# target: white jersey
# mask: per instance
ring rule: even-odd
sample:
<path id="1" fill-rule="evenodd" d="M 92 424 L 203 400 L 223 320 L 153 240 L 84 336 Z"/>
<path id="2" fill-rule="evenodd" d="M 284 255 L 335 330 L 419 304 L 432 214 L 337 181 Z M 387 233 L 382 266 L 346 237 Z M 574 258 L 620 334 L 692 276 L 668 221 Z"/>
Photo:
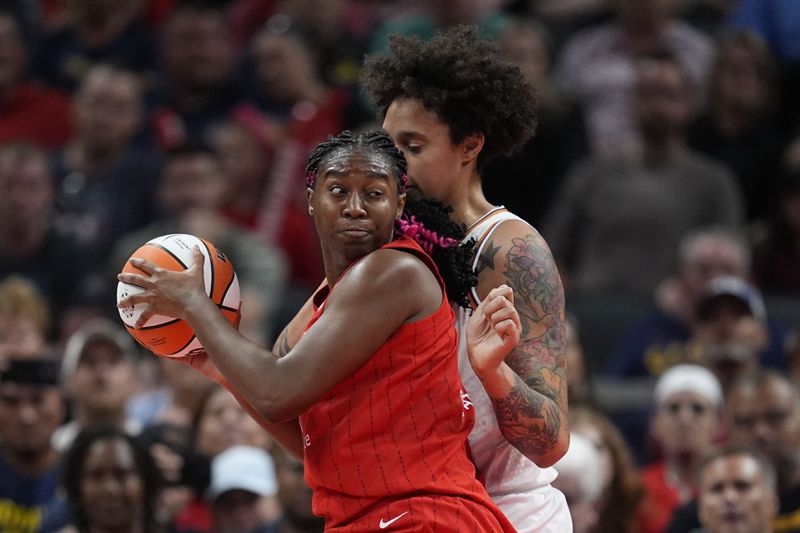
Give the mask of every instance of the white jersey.
<path id="1" fill-rule="evenodd" d="M 490 398 L 470 365 L 467 352 L 466 325 L 471 312 L 455 305 L 456 325 L 459 336 L 459 368 L 463 384 L 474 405 L 476 417 L 475 425 L 469 436 L 469 445 L 473 460 L 485 482 L 486 490 L 519 532 L 560 533 L 572 531 L 568 507 L 562 494 L 549 485 L 558 476 L 554 468 L 541 468 L 526 457 L 505 439 L 500 430 Z M 499 224 L 507 220 L 523 220 L 502 207 L 493 209 L 476 222 L 468 231 L 465 241 L 474 238 L 477 242 L 472 267 L 475 271 L 483 247 Z M 476 307 L 481 301 L 474 287 L 471 295 Z"/>

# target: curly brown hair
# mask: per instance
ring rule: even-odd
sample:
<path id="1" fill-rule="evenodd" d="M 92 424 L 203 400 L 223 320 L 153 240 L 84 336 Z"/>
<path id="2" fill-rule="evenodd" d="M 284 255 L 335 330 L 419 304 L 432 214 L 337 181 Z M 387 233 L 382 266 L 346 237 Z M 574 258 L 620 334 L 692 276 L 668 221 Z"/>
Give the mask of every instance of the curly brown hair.
<path id="1" fill-rule="evenodd" d="M 498 43 L 481 38 L 476 27 L 460 25 L 447 30 L 428 41 L 412 36 L 395 35 L 390 38 L 390 53 L 368 56 L 361 73 L 361 83 L 369 96 L 384 114 L 391 103 L 397 99 L 406 98 L 420 101 L 425 108 L 435 113 L 449 128 L 452 142 L 457 145 L 472 133 L 482 133 L 485 138 L 483 149 L 477 160 L 479 170 L 494 157 L 511 155 L 520 150 L 535 132 L 537 121 L 537 99 L 533 88 L 527 83 L 518 67 L 505 59 L 501 54 Z"/>

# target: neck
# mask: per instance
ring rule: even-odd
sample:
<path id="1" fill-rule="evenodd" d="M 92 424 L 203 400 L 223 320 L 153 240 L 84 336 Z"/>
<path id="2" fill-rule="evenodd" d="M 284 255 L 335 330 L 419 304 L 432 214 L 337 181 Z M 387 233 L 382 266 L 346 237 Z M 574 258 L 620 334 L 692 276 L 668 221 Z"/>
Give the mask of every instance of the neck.
<path id="1" fill-rule="evenodd" d="M 694 486 L 695 470 L 698 455 L 690 453 L 681 453 L 676 456 L 668 458 L 666 462 L 667 474 L 667 478 L 675 487 L 682 495 Z"/>
<path id="2" fill-rule="evenodd" d="M 716 122 L 718 127 L 722 134 L 728 137 L 735 137 L 748 128 L 754 121 L 753 115 L 750 111 L 736 109 L 729 106 L 724 109 L 718 109 L 715 114 Z"/>
<path id="3" fill-rule="evenodd" d="M 101 410 L 93 410 L 88 409 L 84 406 L 77 406 L 75 419 L 80 427 L 85 427 L 92 424 L 102 422 L 112 424 L 120 428 L 124 428 L 126 418 L 124 408 Z"/>
<path id="4" fill-rule="evenodd" d="M 137 516 L 132 523 L 125 526 L 116 525 L 107 527 L 99 524 L 90 524 L 88 528 L 89 533 L 144 533 L 145 529 L 143 525 L 143 520 Z"/>
<path id="5" fill-rule="evenodd" d="M 481 178 L 475 169 L 466 173 L 466 187 L 462 186 L 455 188 L 448 197 L 440 199 L 444 204 L 453 207 L 453 212 L 450 216 L 458 223 L 470 226 L 484 215 L 488 211 L 494 207 L 486 198 L 481 187 Z"/>
<path id="6" fill-rule="evenodd" d="M 685 150 L 685 144 L 681 138 L 675 135 L 667 136 L 662 139 L 652 140 L 645 140 L 643 156 L 645 163 L 661 163 L 670 161 L 682 154 Z"/>
<path id="7" fill-rule="evenodd" d="M 42 475 L 55 465 L 59 459 L 59 455 L 53 448 L 48 445 L 47 449 L 41 452 L 21 453 L 15 453 L 14 451 L 4 448 L 2 452 L 3 457 L 10 469 L 19 475 L 30 478 L 34 478 Z"/>

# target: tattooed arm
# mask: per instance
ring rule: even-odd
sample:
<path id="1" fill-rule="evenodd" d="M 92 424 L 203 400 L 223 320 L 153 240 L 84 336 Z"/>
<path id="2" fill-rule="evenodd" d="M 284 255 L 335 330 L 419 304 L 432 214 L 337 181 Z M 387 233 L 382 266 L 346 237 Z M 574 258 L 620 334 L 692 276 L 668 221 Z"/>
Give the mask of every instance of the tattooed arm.
<path id="1" fill-rule="evenodd" d="M 503 284 L 511 286 L 514 292 L 514 304 L 520 316 L 522 329 L 518 345 L 506 358 L 504 363 L 492 368 L 473 367 L 492 401 L 501 431 L 510 443 L 541 467 L 551 466 L 567 451 L 569 437 L 567 414 L 567 389 L 564 334 L 564 297 L 563 288 L 553 258 L 545 241 L 532 227 L 520 221 L 508 221 L 500 225 L 485 244 L 478 262 L 478 294 L 482 299 L 494 288 Z"/>

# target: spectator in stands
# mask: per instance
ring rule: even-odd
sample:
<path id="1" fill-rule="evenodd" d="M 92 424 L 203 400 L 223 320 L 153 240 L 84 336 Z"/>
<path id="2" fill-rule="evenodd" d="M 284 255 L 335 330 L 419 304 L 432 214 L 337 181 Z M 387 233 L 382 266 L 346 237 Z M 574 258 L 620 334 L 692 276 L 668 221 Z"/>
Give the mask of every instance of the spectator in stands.
<path id="1" fill-rule="evenodd" d="M 276 494 L 278 489 L 274 463 L 271 457 L 264 449 L 250 446 L 234 446 L 216 456 L 211 463 L 211 479 L 207 496 L 212 501 L 213 529 L 214 533 L 278 533 L 277 524 L 281 511 Z"/>
<path id="2" fill-rule="evenodd" d="M 286 264 L 280 251 L 259 241 L 257 235 L 243 231 L 224 219 L 220 210 L 230 188 L 219 159 L 209 147 L 202 145 L 191 145 L 174 149 L 167 155 L 158 180 L 156 197 L 163 214 L 158 220 L 125 236 L 117 242 L 109 266 L 114 275 L 118 273 L 132 253 L 140 246 L 154 237 L 172 233 L 188 233 L 204 238 L 213 243 L 229 257 L 237 273 L 242 297 L 242 312 L 241 331 L 254 341 L 268 343 L 273 340 L 276 312 L 282 299 L 286 275 Z"/>
<path id="3" fill-rule="evenodd" d="M 280 447 L 275 447 L 272 452 L 275 462 L 278 485 L 278 496 L 282 509 L 282 517 L 279 528 L 279 533 L 322 533 L 325 521 L 312 513 L 312 492 L 304 480 L 304 467 L 302 462 L 297 460 Z"/>
<path id="4" fill-rule="evenodd" d="M 98 65 L 91 68 L 81 82 L 74 99 L 75 135 L 56 158 L 58 223 L 77 237 L 84 246 L 93 250 L 98 261 L 105 261 L 114 242 L 122 235 L 150 221 L 152 217 L 152 196 L 157 166 L 156 156 L 144 147 L 135 145 L 134 140 L 142 125 L 143 113 L 142 87 L 139 78 L 131 72 L 107 65 Z"/>
<path id="5" fill-rule="evenodd" d="M 579 165 L 571 172 L 551 210 L 545 234 L 561 269 L 567 290 L 584 292 L 625 291 L 642 295 L 650 295 L 658 283 L 678 267 L 678 244 L 689 232 L 715 225 L 737 228 L 742 222 L 742 198 L 728 169 L 686 148 L 685 129 L 690 116 L 691 83 L 680 65 L 669 55 L 645 58 L 638 63 L 635 90 L 635 113 L 644 144 L 644 153 L 640 159 L 625 161 L 607 161 L 592 159 Z"/>
<path id="6" fill-rule="evenodd" d="M 230 447 L 238 445 L 254 446 L 264 449 L 269 449 L 273 447 L 272 439 L 243 409 L 232 395 L 222 387 L 215 387 L 207 397 L 202 405 L 195 423 L 195 442 L 196 450 L 201 454 L 209 458 L 213 458 Z"/>
<path id="7" fill-rule="evenodd" d="M 698 305 L 696 325 L 687 347 L 688 357 L 710 368 L 719 380 L 724 392 L 728 391 L 732 384 L 744 376 L 752 373 L 761 366 L 764 353 L 770 340 L 764 304 L 758 291 L 741 279 L 733 277 L 719 277 L 711 281 Z"/>
<path id="8" fill-rule="evenodd" d="M 3 360 L 10 358 L 24 359 L 37 357 L 44 353 L 47 347 L 47 340 L 50 329 L 50 314 L 48 303 L 34 284 L 26 278 L 16 275 L 11 275 L 0 283 L 0 366 Z"/>
<path id="9" fill-rule="evenodd" d="M 192 431 L 194 438 L 194 450 L 203 460 L 212 461 L 223 452 L 237 446 L 248 446 L 266 450 L 273 447 L 273 441 L 269 436 L 244 410 L 232 395 L 222 387 L 214 386 L 203 399 L 193 422 Z M 174 520 L 175 527 L 178 532 L 211 532 L 213 519 L 213 502 L 209 501 L 202 492 L 194 491 L 188 502 L 176 516 Z M 181 371 L 186 373 L 185 364 Z"/>
<path id="10" fill-rule="evenodd" d="M 61 457 L 51 444 L 52 435 L 64 416 L 64 402 L 58 383 L 58 364 L 50 359 L 37 358 L 25 360 L 10 360 L 0 374 L 0 531 L 26 533 L 53 532 L 67 523 L 66 508 L 56 495 L 61 475 Z"/>
<path id="11" fill-rule="evenodd" d="M 53 437 L 53 444 L 61 453 L 68 449 L 81 429 L 93 424 L 103 423 L 113 425 L 133 435 L 138 434 L 141 428 L 134 419 L 127 417 L 126 406 L 136 387 L 135 370 L 137 351 L 130 335 L 120 326 L 102 317 L 86 323 L 68 339 L 64 352 L 61 369 L 62 380 L 71 404 L 72 420 L 58 428 Z"/>
<path id="12" fill-rule="evenodd" d="M 358 3 L 345 0 L 289 0 L 283 2 L 283 8 L 292 26 L 304 39 L 316 58 L 319 73 L 327 85 L 339 87 L 353 87 L 357 84 L 364 53 L 366 53 L 374 16 L 372 6 L 359 6 Z"/>
<path id="13" fill-rule="evenodd" d="M 800 293 L 800 166 L 789 173 L 784 182 L 778 199 L 773 207 L 771 216 L 766 220 L 764 225 L 757 230 L 753 250 L 753 272 L 755 280 L 760 289 L 769 295 L 780 295 L 795 297 Z"/>
<path id="14" fill-rule="evenodd" d="M 723 34 L 718 43 L 709 78 L 707 110 L 699 116 L 689 129 L 688 142 L 690 147 L 723 163 L 732 170 L 745 200 L 747 219 L 751 221 L 768 215 L 777 198 L 780 172 L 779 166 L 784 140 L 772 120 L 777 101 L 776 71 L 771 53 L 765 42 L 756 33 L 740 30 Z"/>
<path id="15" fill-rule="evenodd" d="M 649 316 L 631 325 L 620 338 L 608 364 L 602 370 L 608 375 L 618 377 L 636 377 L 661 374 L 666 368 L 686 360 L 685 345 L 697 320 L 696 312 L 698 304 L 711 280 L 719 276 L 749 277 L 750 268 L 750 253 L 747 241 L 739 234 L 724 228 L 708 228 L 689 233 L 681 242 L 677 251 L 679 265 L 675 275 L 667 278 L 660 284 L 655 294 L 656 310 Z"/>
<path id="16" fill-rule="evenodd" d="M 782 115 L 778 117 L 783 127 L 796 128 L 800 119 L 800 103 L 796 97 L 800 88 L 800 41 L 797 37 L 797 29 L 800 25 L 800 11 L 793 0 L 739 0 L 728 21 L 729 26 L 755 31 L 760 34 L 769 45 L 774 55 L 778 59 L 781 72 L 780 108 Z"/>
<path id="17" fill-rule="evenodd" d="M 391 17 L 375 29 L 370 46 L 370 53 L 386 52 L 389 48 L 389 37 L 394 34 L 418 36 L 424 40 L 430 39 L 440 30 L 459 25 L 476 25 L 483 37 L 496 38 L 509 21 L 508 17 L 501 9 L 502 2 L 498 0 L 434 0 L 425 3 L 423 9 L 414 10 Z"/>
<path id="18" fill-rule="evenodd" d="M 568 503 L 575 533 L 589 533 L 594 530 L 598 523 L 597 505 L 602 495 L 603 469 L 600 456 L 591 442 L 581 435 L 572 433 L 570 437 L 570 444 L 566 453 L 554 466 L 558 473 L 558 477 L 553 481 L 553 485 L 563 493 Z"/>
<path id="19" fill-rule="evenodd" d="M 71 125 L 69 95 L 58 90 L 42 86 L 27 79 L 28 51 L 18 20 L 11 12 L 0 10 L 0 110 L 0 142 L 17 141 L 28 141 L 37 143 L 48 148 L 60 147 L 70 137 Z"/>
<path id="20" fill-rule="evenodd" d="M 54 199 L 53 177 L 49 169 L 47 153 L 34 145 L 14 143 L 0 146 L 0 247 L 0 280 L 12 275 L 22 275 L 29 279 L 49 302 L 53 318 L 55 336 L 63 338 L 76 327 L 72 323 L 82 321 L 88 311 L 95 314 L 100 274 L 90 253 L 73 238 L 62 233 L 52 222 Z"/>
<path id="21" fill-rule="evenodd" d="M 774 464 L 778 474 L 777 483 L 780 508 L 774 524 L 776 531 L 799 531 L 800 507 L 800 393 L 795 385 L 786 377 L 772 370 L 766 370 L 751 375 L 736 383 L 729 394 L 727 408 L 730 430 L 729 442 L 736 445 L 752 446 L 766 455 Z"/>
<path id="22" fill-rule="evenodd" d="M 538 101 L 538 119 L 536 135 L 522 149 L 520 153 L 508 158 L 499 158 L 490 162 L 483 173 L 482 184 L 488 199 L 497 205 L 503 205 L 536 227 L 541 227 L 554 196 L 570 166 L 573 162 L 586 155 L 588 150 L 580 107 L 558 88 L 552 74 L 553 44 L 547 29 L 533 19 L 513 19 L 498 37 L 505 57 L 519 66 L 526 79 L 536 90 Z"/>
<path id="23" fill-rule="evenodd" d="M 638 522 L 642 517 L 642 502 L 644 491 L 640 475 L 637 470 L 627 444 L 618 430 L 608 418 L 592 407 L 588 406 L 570 406 L 569 420 L 571 432 L 589 440 L 598 452 L 603 472 L 603 481 L 601 495 L 596 504 L 598 519 L 596 527 L 592 528 L 593 533 L 613 532 L 618 533 L 633 533 L 639 531 Z"/>
<path id="24" fill-rule="evenodd" d="M 800 504 L 800 395 L 794 383 L 773 370 L 762 370 L 746 376 L 734 384 L 728 394 L 725 411 L 729 430 L 728 443 L 732 446 L 752 448 L 765 456 L 774 466 L 777 473 L 776 488 L 779 506 L 778 514 L 774 522 L 775 532 L 794 533 L 799 532 Z M 669 529 L 669 533 L 684 533 L 700 526 L 697 500 L 676 510 Z"/>
<path id="25" fill-rule="evenodd" d="M 775 469 L 769 461 L 754 451 L 744 448 L 732 448 L 719 451 L 705 460 L 698 470 L 699 504 L 700 520 L 707 533 L 729 533 L 743 531 L 750 533 L 772 533 L 783 529 L 773 529 L 773 522 L 778 508 Z"/>
<path id="26" fill-rule="evenodd" d="M 662 457 L 641 470 L 646 496 L 641 527 L 643 533 L 663 532 L 668 525 L 674 510 L 692 499 L 696 490 L 695 479 L 696 470 L 701 461 L 713 448 L 719 433 L 722 404 L 722 390 L 715 376 L 702 366 L 683 364 L 671 368 L 660 377 L 654 389 L 653 401 L 652 435 Z"/>
<path id="27" fill-rule="evenodd" d="M 65 2 L 60 24 L 50 29 L 41 36 L 34 64 L 37 76 L 49 84 L 73 93 L 94 64 L 101 63 L 110 63 L 142 73 L 153 72 L 155 68 L 155 37 L 142 17 L 142 2 L 138 0 L 87 1 Z"/>
<path id="28" fill-rule="evenodd" d="M 638 128 L 633 106 L 639 75 L 637 64 L 642 57 L 657 54 L 671 54 L 685 75 L 685 101 L 682 105 L 688 110 L 694 103 L 691 96 L 701 88 L 707 73 L 712 53 L 712 45 L 709 38 L 697 30 L 671 16 L 668 0 L 614 0 L 612 4 L 616 12 L 616 20 L 581 31 L 568 40 L 561 55 L 558 68 L 559 78 L 565 89 L 582 104 L 587 124 L 587 132 L 592 152 L 597 158 L 636 158 L 647 152 L 645 132 Z"/>
<path id="29" fill-rule="evenodd" d="M 75 533 L 95 532 L 146 533 L 163 533 L 167 531 L 158 521 L 158 500 L 162 484 L 157 467 L 147 450 L 141 443 L 115 426 L 91 425 L 82 430 L 77 436 L 65 459 L 63 484 L 69 503 Z"/>
<path id="30" fill-rule="evenodd" d="M 242 100 L 242 92 L 238 87 L 235 77 L 236 55 L 227 17 L 223 6 L 201 0 L 189 0 L 178 3 L 163 28 L 160 52 L 163 66 L 163 81 L 153 119 L 156 138 L 162 148 L 169 150 L 188 142 L 210 142 L 215 128 L 224 120 L 231 109 Z"/>
<path id="31" fill-rule="evenodd" d="M 165 358 L 157 358 L 157 381 L 159 385 L 152 389 L 136 393 L 129 402 L 129 413 L 143 427 L 158 423 L 169 423 L 186 428 L 191 427 L 207 395 L 213 386 L 213 382 L 198 372 L 185 372 L 186 365 L 181 362 Z"/>
<path id="32" fill-rule="evenodd" d="M 287 262 L 289 285 L 286 296 L 294 304 L 293 292 L 299 292 L 305 297 L 309 288 L 304 286 L 317 281 L 321 263 L 315 231 L 309 221 L 307 208 L 297 203 L 295 198 L 297 191 L 293 184 L 297 180 L 279 162 L 279 154 L 286 154 L 281 148 L 285 140 L 285 133 L 274 122 L 266 118 L 252 106 L 239 106 L 232 114 L 231 119 L 221 127 L 214 141 L 214 148 L 218 156 L 229 185 L 227 189 L 222 211 L 226 218 L 241 228 L 254 232 L 260 241 L 270 247 L 280 247 Z"/>

